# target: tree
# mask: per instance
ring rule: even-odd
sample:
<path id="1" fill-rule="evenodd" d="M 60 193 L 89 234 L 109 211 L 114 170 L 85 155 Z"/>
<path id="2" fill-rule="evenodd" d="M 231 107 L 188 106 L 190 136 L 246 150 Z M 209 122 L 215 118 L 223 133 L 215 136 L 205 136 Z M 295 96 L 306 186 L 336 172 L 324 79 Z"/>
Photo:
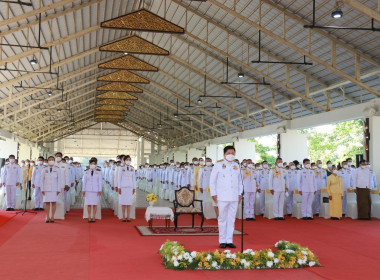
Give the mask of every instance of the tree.
<path id="1" fill-rule="evenodd" d="M 325 132 L 317 132 L 315 128 L 303 130 L 301 132 L 307 134 L 309 155 L 312 161 L 321 160 L 325 163 L 330 159 L 335 165 L 350 157 L 354 159 L 357 154 L 363 154 L 363 121 L 360 119 L 333 124 L 334 128 L 331 133 Z"/>
<path id="2" fill-rule="evenodd" d="M 257 162 L 267 161 L 269 164 L 274 165 L 275 165 L 276 159 L 276 157 L 272 155 L 276 153 L 276 145 L 264 145 L 260 143 L 259 142 L 256 138 L 251 138 L 247 141 L 255 143 L 256 159 Z"/>

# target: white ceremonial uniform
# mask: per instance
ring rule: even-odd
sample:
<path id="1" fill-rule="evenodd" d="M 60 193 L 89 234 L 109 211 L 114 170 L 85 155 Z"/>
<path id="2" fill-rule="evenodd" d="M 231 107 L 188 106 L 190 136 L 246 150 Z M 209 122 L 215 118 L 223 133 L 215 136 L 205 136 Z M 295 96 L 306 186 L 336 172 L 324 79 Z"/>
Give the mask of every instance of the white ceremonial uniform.
<path id="1" fill-rule="evenodd" d="M 133 192 L 136 188 L 136 178 L 135 169 L 132 167 L 134 166 L 126 165 L 122 167 L 121 167 L 119 172 L 118 173 L 118 186 L 121 190 L 121 194 L 119 196 L 119 204 L 122 205 L 133 205 Z"/>
<path id="2" fill-rule="evenodd" d="M 286 171 L 287 175 L 287 179 L 288 183 L 287 188 L 288 186 L 288 196 L 286 200 L 287 206 L 287 213 L 288 215 L 292 214 L 293 210 L 293 198 L 294 190 L 298 190 L 298 187 L 300 170 L 294 169 L 296 170 L 288 170 Z"/>
<path id="3" fill-rule="evenodd" d="M 305 168 L 301 170 L 300 169 L 299 184 L 299 191 L 302 191 L 302 216 L 304 217 L 308 217 L 312 218 L 313 217 L 312 208 L 312 204 L 314 196 L 314 192 L 315 193 L 317 188 L 316 183 L 315 173 L 314 170 Z"/>
<path id="4" fill-rule="evenodd" d="M 57 202 L 58 198 L 58 192 L 59 194 L 62 190 L 61 185 L 62 184 L 61 175 L 62 173 L 59 167 L 55 166 L 50 167 L 49 165 L 42 170 L 41 175 L 41 179 L 40 183 L 41 191 L 44 192 L 43 199 L 43 201 L 47 203 L 50 202 Z"/>
<path id="5" fill-rule="evenodd" d="M 371 171 L 372 178 L 371 182 L 372 180 L 372 189 L 377 189 L 377 181 L 375 172 Z"/>
<path id="6" fill-rule="evenodd" d="M 195 167 L 193 164 L 193 166 L 188 168 L 188 174 L 190 189 L 193 190 L 194 188 L 194 183 L 195 185 L 194 178 Z"/>
<path id="7" fill-rule="evenodd" d="M 350 168 L 342 168 L 338 173 L 338 174 L 341 178 L 343 184 L 344 194 L 342 204 L 342 213 L 345 214 L 346 214 L 347 206 L 347 189 L 351 189 L 353 184 L 353 180 L 352 173 Z"/>
<path id="8" fill-rule="evenodd" d="M 14 163 L 8 163 L 10 164 L 4 166 L 4 169 L 1 180 L 5 187 L 6 191 L 6 202 L 7 208 L 15 208 L 16 204 L 16 185 L 18 184 L 22 184 L 23 178 L 22 180 L 22 175 L 21 168 L 18 164 Z"/>
<path id="9" fill-rule="evenodd" d="M 228 162 L 227 160 L 223 160 L 216 163 L 211 173 L 210 180 L 210 188 L 211 196 L 217 196 L 217 200 L 219 211 L 218 223 L 219 229 L 219 243 L 233 243 L 233 236 L 235 219 L 238 206 L 239 198 L 243 191 L 242 183 L 239 165 L 235 162 Z"/>
<path id="10" fill-rule="evenodd" d="M 34 166 L 31 180 L 31 184 L 35 186 L 34 192 L 35 208 L 43 208 L 43 197 L 40 184 L 41 182 L 41 175 L 44 168 L 44 166 L 42 165 L 37 165 L 35 166 Z"/>
<path id="11" fill-rule="evenodd" d="M 244 198 L 245 206 L 245 210 L 244 208 L 246 218 L 255 218 L 255 206 L 257 187 L 257 181 L 256 177 L 257 175 L 254 169 L 248 168 L 244 168 L 246 169 L 242 169 L 243 173 Z"/>
<path id="12" fill-rule="evenodd" d="M 315 204 L 315 211 L 318 215 L 320 211 L 321 201 L 321 189 L 325 189 L 327 185 L 327 171 L 321 168 L 317 168 L 315 169 L 317 188 L 316 193 L 314 198 Z"/>
<path id="13" fill-rule="evenodd" d="M 93 170 L 89 169 L 85 171 L 83 178 L 83 186 L 82 191 L 85 192 L 85 200 L 84 205 L 98 205 L 99 200 L 99 196 L 98 193 L 102 191 L 102 175 L 100 170 L 95 169 Z"/>
<path id="14" fill-rule="evenodd" d="M 274 191 L 273 198 L 273 214 L 275 218 L 283 218 L 283 214 L 285 197 L 285 189 L 288 184 L 286 174 L 286 170 L 282 169 L 277 166 L 276 167 L 271 169 L 269 175 L 269 190 L 273 190 Z"/>
<path id="15" fill-rule="evenodd" d="M 67 191 L 64 190 L 65 186 L 69 186 L 70 188 L 70 173 L 68 168 L 68 164 L 64 163 L 61 160 L 60 162 L 56 162 L 55 166 L 56 166 L 59 168 L 60 172 L 60 183 L 61 191 L 59 192 L 63 192 L 64 203 L 65 207 L 65 211 L 69 210 L 68 209 L 66 206 L 67 204 Z"/>
<path id="16" fill-rule="evenodd" d="M 198 188 L 203 190 L 203 207 L 205 207 L 206 197 L 206 196 L 210 196 L 210 178 L 213 167 L 211 166 L 204 166 L 200 168 L 198 176 Z M 213 205 L 216 206 L 218 205 L 214 205 L 214 202 L 213 201 Z"/>
<path id="17" fill-rule="evenodd" d="M 185 168 L 181 168 L 180 172 L 179 170 L 177 185 L 179 188 L 186 187 L 188 184 L 187 170 Z"/>
<path id="18" fill-rule="evenodd" d="M 360 167 L 355 170 L 355 171 L 353 183 L 354 188 L 364 188 L 371 189 L 373 184 L 372 181 L 372 175 L 370 170 L 366 168 L 362 168 Z"/>
<path id="19" fill-rule="evenodd" d="M 259 170 L 257 174 L 257 181 L 259 185 L 260 193 L 260 214 L 264 214 L 265 210 L 265 190 L 268 189 L 269 185 L 269 168 L 266 169 L 260 170 Z"/>

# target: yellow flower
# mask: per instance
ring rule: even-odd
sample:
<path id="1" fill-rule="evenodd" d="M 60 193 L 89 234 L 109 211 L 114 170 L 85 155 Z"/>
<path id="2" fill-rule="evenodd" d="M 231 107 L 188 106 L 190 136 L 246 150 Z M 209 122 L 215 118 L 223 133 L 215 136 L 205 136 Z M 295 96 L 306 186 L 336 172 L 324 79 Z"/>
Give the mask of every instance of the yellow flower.
<path id="1" fill-rule="evenodd" d="M 202 262 L 199 262 L 198 265 L 198 267 L 202 267 Z"/>

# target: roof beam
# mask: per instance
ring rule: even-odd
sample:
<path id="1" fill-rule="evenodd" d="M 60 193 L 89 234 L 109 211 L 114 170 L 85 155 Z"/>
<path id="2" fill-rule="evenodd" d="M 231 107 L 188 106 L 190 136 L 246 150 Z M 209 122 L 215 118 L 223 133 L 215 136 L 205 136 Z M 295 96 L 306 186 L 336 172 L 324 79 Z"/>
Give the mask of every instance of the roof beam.
<path id="1" fill-rule="evenodd" d="M 376 20 L 376 21 L 380 22 L 380 12 L 379 14 L 380 8 L 380 3 L 378 3 L 378 11 L 372 9 L 366 6 L 358 1 L 354 0 L 341 0 L 346 4 L 347 4 L 356 10 L 360 12 L 365 15 L 366 15 L 372 19 Z"/>

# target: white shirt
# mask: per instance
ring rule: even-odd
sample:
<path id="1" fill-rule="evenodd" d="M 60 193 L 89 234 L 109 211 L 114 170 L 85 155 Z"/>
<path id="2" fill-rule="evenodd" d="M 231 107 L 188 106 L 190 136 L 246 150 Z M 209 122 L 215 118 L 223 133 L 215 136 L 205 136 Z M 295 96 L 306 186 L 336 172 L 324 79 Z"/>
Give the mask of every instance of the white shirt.
<path id="1" fill-rule="evenodd" d="M 276 166 L 276 167 L 271 169 L 269 175 L 269 190 L 273 190 L 277 192 L 285 192 L 285 190 L 287 183 L 286 173 L 285 170 Z"/>
<path id="2" fill-rule="evenodd" d="M 314 170 L 305 168 L 301 170 L 300 169 L 299 182 L 299 191 L 305 192 L 306 193 L 311 192 L 315 192 L 317 189 L 317 185 L 316 181 L 315 174 Z"/>
<path id="3" fill-rule="evenodd" d="M 93 169 L 89 169 L 85 171 L 83 178 L 83 187 L 82 191 L 85 192 L 101 192 L 102 188 L 102 176 L 101 171 L 95 170 L 97 169 L 91 170 Z M 90 174 L 93 172 L 93 175 Z"/>
<path id="4" fill-rule="evenodd" d="M 354 175 L 354 183 L 353 187 L 356 188 L 367 188 L 371 189 L 372 187 L 372 175 L 370 170 L 366 168 L 362 168 L 360 167 L 356 169 Z"/>
<path id="5" fill-rule="evenodd" d="M 9 164 L 4 166 L 4 170 L 3 172 L 1 181 L 7 186 L 10 186 L 17 185 L 17 183 L 20 183 L 21 184 L 23 180 L 22 177 L 21 167 L 18 164 L 14 163 L 13 164 L 9 163 Z"/>
<path id="6" fill-rule="evenodd" d="M 242 179 L 239 166 L 236 162 L 228 162 L 227 160 L 223 160 L 216 163 L 211 173 L 210 180 L 210 190 L 211 196 L 217 195 L 218 201 L 238 201 L 239 197 L 243 191 Z"/>
<path id="7" fill-rule="evenodd" d="M 200 168 L 198 178 L 198 187 L 203 189 L 204 190 L 205 190 L 210 187 L 210 179 L 213 168 L 212 166 L 205 166 Z"/>
<path id="8" fill-rule="evenodd" d="M 135 171 L 133 166 L 127 165 L 120 168 L 118 172 L 118 181 L 117 179 L 118 184 L 118 188 L 131 188 L 136 189 L 136 176 Z"/>
<path id="9" fill-rule="evenodd" d="M 47 166 L 46 168 L 45 166 L 41 173 L 41 179 L 40 183 L 41 191 L 61 192 L 62 186 L 62 181 L 61 177 L 62 173 L 59 167 L 57 166 Z M 51 169 L 53 171 L 50 171 L 50 167 Z"/>
<path id="10" fill-rule="evenodd" d="M 254 170 L 250 168 L 245 168 L 243 169 L 242 170 L 243 178 L 243 182 L 244 192 L 256 192 L 257 190 L 257 186 L 256 182 L 257 182 L 255 169 Z"/>
<path id="11" fill-rule="evenodd" d="M 34 166 L 32 175 L 31 184 L 34 185 L 36 186 L 34 187 L 40 187 L 41 179 L 41 174 L 43 170 L 45 167 L 42 165 L 36 165 L 38 166 Z"/>

